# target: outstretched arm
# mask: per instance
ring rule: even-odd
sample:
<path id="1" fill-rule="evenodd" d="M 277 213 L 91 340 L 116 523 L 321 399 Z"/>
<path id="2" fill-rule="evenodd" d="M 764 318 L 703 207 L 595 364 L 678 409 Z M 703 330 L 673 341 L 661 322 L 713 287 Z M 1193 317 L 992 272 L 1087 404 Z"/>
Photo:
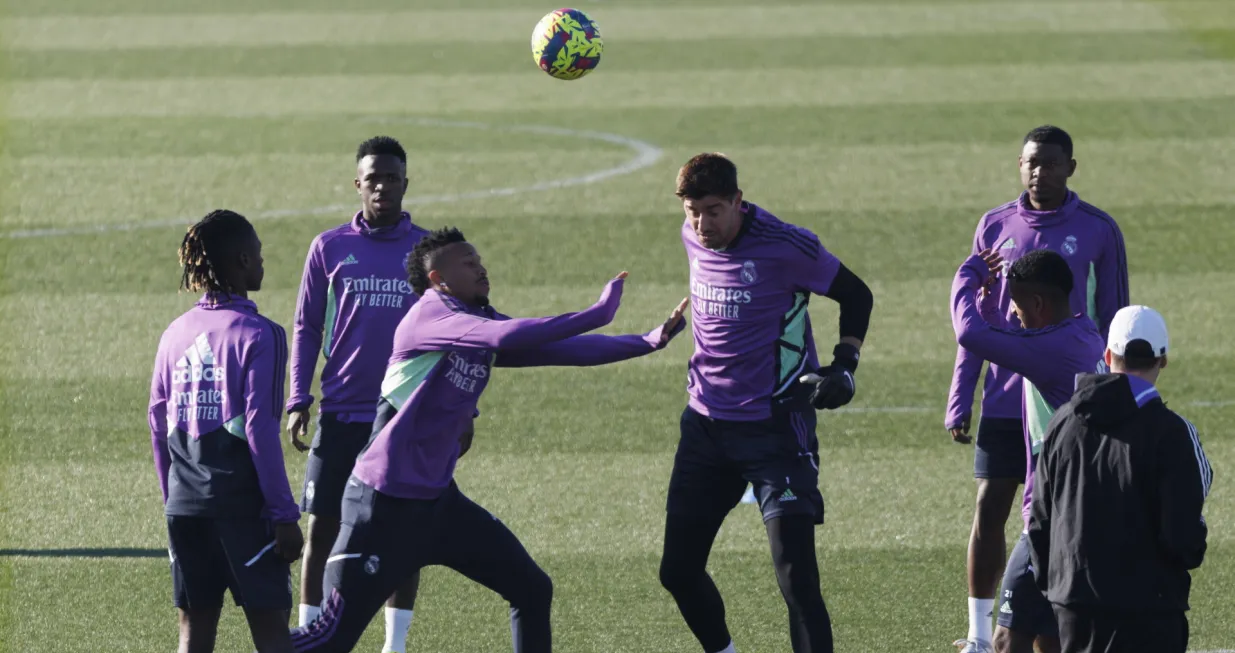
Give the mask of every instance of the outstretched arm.
<path id="1" fill-rule="evenodd" d="M 625 276 L 624 272 L 607 284 L 600 298 L 595 304 L 584 311 L 540 318 L 495 319 L 460 310 L 446 310 L 417 326 L 416 332 L 409 335 L 416 342 L 407 349 L 436 350 L 469 349 L 496 350 L 524 349 L 539 347 L 585 333 L 604 326 L 611 322 L 619 306 Z M 454 302 L 453 298 L 444 297 L 446 303 Z"/>
<path id="2" fill-rule="evenodd" d="M 494 364 L 501 367 L 567 366 L 595 366 L 613 363 L 648 354 L 665 347 L 671 339 L 684 329 L 685 321 L 682 314 L 690 300 L 684 298 L 663 325 L 645 334 L 613 336 L 594 334 L 576 336 L 540 347 L 500 351 Z"/>

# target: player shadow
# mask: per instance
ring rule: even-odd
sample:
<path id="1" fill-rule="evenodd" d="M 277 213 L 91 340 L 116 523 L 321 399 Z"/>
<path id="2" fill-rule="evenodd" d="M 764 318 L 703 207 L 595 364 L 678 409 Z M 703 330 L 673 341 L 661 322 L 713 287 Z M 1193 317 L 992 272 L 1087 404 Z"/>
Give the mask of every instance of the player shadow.
<path id="1" fill-rule="evenodd" d="M 24 557 L 77 558 L 165 558 L 169 555 L 166 549 L 150 548 L 64 548 L 62 549 L 0 549 L 0 557 Z"/>

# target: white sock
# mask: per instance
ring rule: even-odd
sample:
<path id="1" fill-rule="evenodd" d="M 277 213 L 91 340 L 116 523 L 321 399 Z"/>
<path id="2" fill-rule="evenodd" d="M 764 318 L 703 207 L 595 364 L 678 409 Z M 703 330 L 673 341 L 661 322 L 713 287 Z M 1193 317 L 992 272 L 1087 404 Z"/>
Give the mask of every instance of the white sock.
<path id="1" fill-rule="evenodd" d="M 406 641 L 413 617 L 413 610 L 409 610 L 387 607 L 385 608 L 386 636 L 383 653 L 405 653 Z"/>
<path id="2" fill-rule="evenodd" d="M 725 648 L 716 653 L 736 653 L 736 649 L 734 643 L 731 641 L 729 645 Z"/>
<path id="3" fill-rule="evenodd" d="M 320 606 L 305 604 L 299 604 L 299 627 L 306 627 L 316 619 L 320 614 Z"/>
<path id="4" fill-rule="evenodd" d="M 990 644 L 993 639 L 992 631 L 993 627 L 992 623 L 995 599 L 982 599 L 970 597 L 968 601 L 969 611 L 969 630 L 967 639 L 973 641 L 980 641 Z"/>

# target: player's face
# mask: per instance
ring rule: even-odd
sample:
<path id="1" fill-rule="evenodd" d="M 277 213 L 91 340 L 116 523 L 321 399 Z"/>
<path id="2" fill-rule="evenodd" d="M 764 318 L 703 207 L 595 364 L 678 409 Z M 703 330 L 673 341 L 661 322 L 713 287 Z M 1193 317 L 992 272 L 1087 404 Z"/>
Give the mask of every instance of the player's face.
<path id="1" fill-rule="evenodd" d="M 239 253 L 240 264 L 244 277 L 243 287 L 248 291 L 259 291 L 264 277 L 264 260 L 262 256 L 262 244 L 255 231 L 252 236 Z"/>
<path id="2" fill-rule="evenodd" d="M 1058 145 L 1029 142 L 1024 145 L 1019 162 L 1022 183 L 1035 207 L 1052 209 L 1062 204 L 1068 193 L 1067 182 L 1075 170 L 1076 162 L 1066 155 L 1062 147 Z"/>
<path id="3" fill-rule="evenodd" d="M 1026 329 L 1037 329 L 1047 326 L 1045 298 L 1038 294 L 1032 292 L 1022 284 L 1012 282 L 1010 286 L 1011 300 L 1011 309 L 1018 319 L 1022 327 Z"/>
<path id="4" fill-rule="evenodd" d="M 435 258 L 435 269 L 440 279 L 438 283 L 442 290 L 469 304 L 483 306 L 488 304 L 490 288 L 487 272 L 476 249 L 468 242 L 452 244 L 444 248 Z"/>
<path id="5" fill-rule="evenodd" d="M 736 236 L 741 227 L 742 220 L 741 207 L 741 192 L 733 198 L 729 199 L 713 196 L 708 196 L 701 199 L 683 199 L 683 207 L 687 218 L 700 243 L 705 247 L 711 249 L 721 249 L 728 245 Z"/>
<path id="6" fill-rule="evenodd" d="M 355 183 L 361 198 L 366 221 L 387 224 L 397 221 L 402 211 L 402 201 L 408 185 L 405 164 L 396 157 L 389 155 L 365 156 L 359 163 Z"/>

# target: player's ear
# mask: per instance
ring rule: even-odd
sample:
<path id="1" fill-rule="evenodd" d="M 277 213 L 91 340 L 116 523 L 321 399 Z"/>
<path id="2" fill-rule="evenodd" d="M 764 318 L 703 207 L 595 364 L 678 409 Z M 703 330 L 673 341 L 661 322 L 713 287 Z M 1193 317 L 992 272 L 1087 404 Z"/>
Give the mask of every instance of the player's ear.
<path id="1" fill-rule="evenodd" d="M 1077 168 L 1077 163 L 1076 159 L 1070 159 L 1068 175 L 1069 179 L 1075 172 Z"/>
<path id="2" fill-rule="evenodd" d="M 441 273 L 435 269 L 428 270 L 427 276 L 431 287 L 434 287 L 444 285 L 443 279 Z"/>
<path id="3" fill-rule="evenodd" d="M 1108 347 L 1104 352 L 1103 359 L 1105 363 L 1107 370 L 1110 370 L 1112 365 L 1112 352 Z"/>
<path id="4" fill-rule="evenodd" d="M 355 178 L 354 181 L 354 186 L 358 192 L 360 192 L 361 182 L 359 178 Z"/>
<path id="5" fill-rule="evenodd" d="M 1168 357 L 1164 354 L 1160 359 L 1159 369 L 1165 369 L 1168 364 Z"/>

